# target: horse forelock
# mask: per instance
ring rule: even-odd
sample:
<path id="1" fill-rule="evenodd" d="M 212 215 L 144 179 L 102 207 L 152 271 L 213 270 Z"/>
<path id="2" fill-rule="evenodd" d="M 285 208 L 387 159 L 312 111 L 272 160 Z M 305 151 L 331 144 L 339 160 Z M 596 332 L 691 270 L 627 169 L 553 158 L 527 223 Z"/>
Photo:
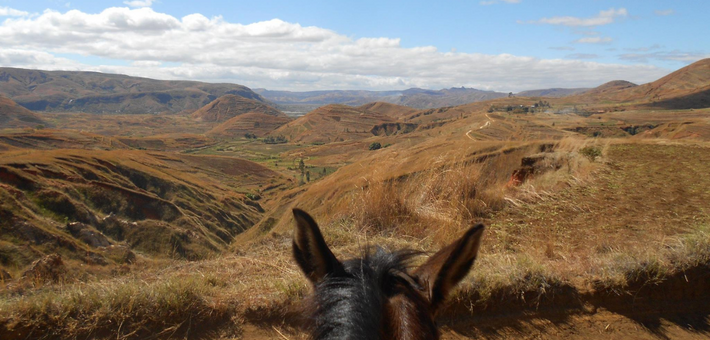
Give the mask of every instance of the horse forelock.
<path id="1" fill-rule="evenodd" d="M 406 250 L 394 252 L 387 252 L 379 248 L 373 253 L 368 253 L 361 258 L 344 261 L 344 272 L 331 274 L 315 286 L 315 293 L 309 302 L 312 316 L 312 333 L 315 339 L 429 339 L 421 335 L 437 331 L 431 320 L 424 325 L 420 325 L 422 318 L 430 320 L 430 316 L 426 315 L 426 303 L 421 294 L 417 292 L 416 281 L 406 274 L 412 261 L 420 253 Z"/>

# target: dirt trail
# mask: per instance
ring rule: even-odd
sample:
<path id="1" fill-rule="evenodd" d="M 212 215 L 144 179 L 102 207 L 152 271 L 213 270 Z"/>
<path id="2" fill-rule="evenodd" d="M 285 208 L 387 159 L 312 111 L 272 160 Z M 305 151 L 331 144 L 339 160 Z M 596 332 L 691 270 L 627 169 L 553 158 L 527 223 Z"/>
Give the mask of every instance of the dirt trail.
<path id="1" fill-rule="evenodd" d="M 477 129 L 480 130 L 489 127 L 494 120 L 487 114 L 485 116 L 487 117 L 488 121 L 487 121 L 482 125 Z M 473 129 L 470 130 L 465 133 L 465 134 L 468 138 L 475 141 L 476 140 L 475 138 L 470 136 L 470 133 L 473 132 Z"/>

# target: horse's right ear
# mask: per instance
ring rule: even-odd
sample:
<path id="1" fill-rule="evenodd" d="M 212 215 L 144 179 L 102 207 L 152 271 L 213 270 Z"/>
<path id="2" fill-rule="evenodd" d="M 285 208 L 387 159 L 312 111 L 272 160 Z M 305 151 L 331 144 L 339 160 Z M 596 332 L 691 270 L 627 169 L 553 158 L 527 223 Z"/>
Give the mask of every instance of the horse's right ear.
<path id="1" fill-rule="evenodd" d="M 481 224 L 477 224 L 466 232 L 460 239 L 445 247 L 429 258 L 425 263 L 415 270 L 414 274 L 427 289 L 429 300 L 431 307 L 434 312 L 442 305 L 446 298 L 453 289 L 468 273 L 476 259 L 485 227 Z"/>
<path id="2" fill-rule="evenodd" d="M 293 214 L 296 221 L 296 227 L 293 239 L 293 255 L 300 268 L 312 283 L 317 283 L 325 277 L 334 273 L 344 271 L 343 266 L 337 259 L 328 247 L 315 220 L 307 213 L 299 209 L 293 209 Z"/>

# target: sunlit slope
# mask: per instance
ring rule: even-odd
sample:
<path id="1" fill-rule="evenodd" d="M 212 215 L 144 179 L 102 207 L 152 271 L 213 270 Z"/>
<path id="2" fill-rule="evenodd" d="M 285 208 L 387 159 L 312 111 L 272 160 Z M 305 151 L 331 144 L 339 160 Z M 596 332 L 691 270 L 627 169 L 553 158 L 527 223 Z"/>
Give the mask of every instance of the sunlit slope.
<path id="1" fill-rule="evenodd" d="M 32 252 L 22 252 L 24 257 L 32 259 L 44 253 L 58 252 L 69 258 L 90 261 L 87 256 L 103 256 L 101 250 L 94 249 L 67 231 L 66 224 L 74 222 L 82 223 L 89 229 L 106 236 L 111 244 L 125 244 L 132 249 L 151 256 L 197 259 L 222 251 L 232 240 L 234 236 L 246 230 L 259 220 L 264 211 L 261 205 L 272 190 L 278 189 L 288 183 L 281 175 L 253 162 L 228 157 L 198 156 L 123 150 L 110 151 L 84 150 L 31 150 L 6 151 L 0 158 L 0 217 L 0 242 L 12 248 L 32 245 Z"/>

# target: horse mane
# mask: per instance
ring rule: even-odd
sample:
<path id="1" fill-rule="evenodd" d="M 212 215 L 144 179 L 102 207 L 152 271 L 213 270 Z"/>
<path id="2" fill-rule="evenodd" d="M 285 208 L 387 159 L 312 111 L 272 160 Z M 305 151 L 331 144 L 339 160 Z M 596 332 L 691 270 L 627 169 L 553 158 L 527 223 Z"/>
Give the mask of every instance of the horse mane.
<path id="1" fill-rule="evenodd" d="M 345 272 L 330 276 L 315 285 L 315 292 L 306 303 L 306 310 L 311 316 L 311 323 L 307 325 L 315 339 L 374 339 L 381 338 L 381 332 L 383 325 L 383 315 L 387 312 L 384 307 L 388 297 L 397 293 L 396 287 L 407 283 L 408 271 L 414 259 L 423 253 L 417 251 L 405 249 L 392 252 L 388 252 L 377 246 L 374 251 L 365 251 L 361 258 L 355 258 L 343 262 Z"/>

